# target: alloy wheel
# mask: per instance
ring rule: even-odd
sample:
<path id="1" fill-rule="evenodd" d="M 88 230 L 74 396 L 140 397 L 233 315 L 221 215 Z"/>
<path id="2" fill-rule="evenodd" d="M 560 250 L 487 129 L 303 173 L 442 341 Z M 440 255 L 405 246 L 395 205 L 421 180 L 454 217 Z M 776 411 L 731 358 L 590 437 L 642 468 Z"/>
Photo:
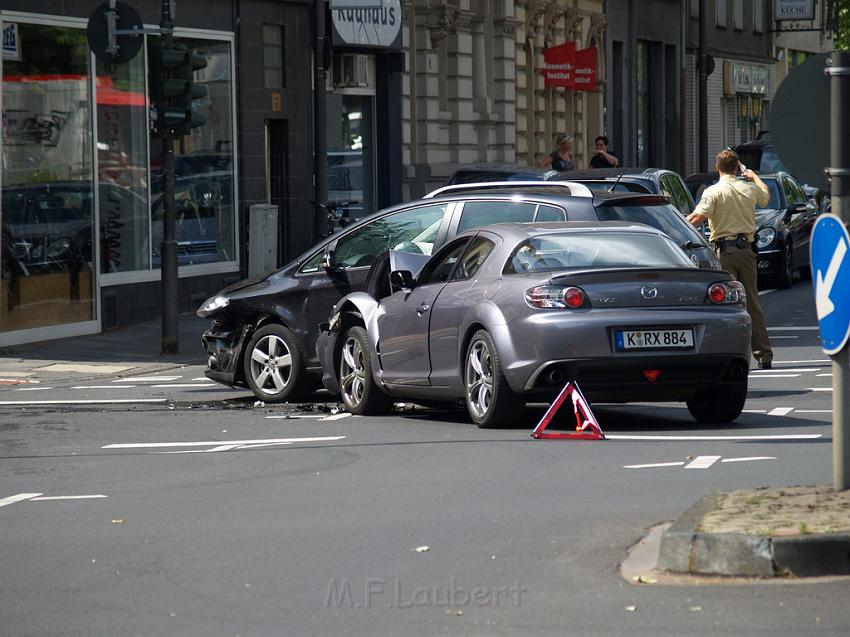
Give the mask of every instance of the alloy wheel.
<path id="1" fill-rule="evenodd" d="M 473 344 L 468 353 L 465 378 L 466 382 L 467 403 L 475 418 L 483 418 L 490 408 L 493 397 L 493 377 L 492 368 L 493 364 L 490 350 L 486 342 L 479 340 Z"/>
<path id="2" fill-rule="evenodd" d="M 257 341 L 251 355 L 251 375 L 256 385 L 263 393 L 272 395 L 281 393 L 290 381 L 292 370 L 292 358 L 291 353 L 283 339 L 276 335 L 270 334 Z"/>
<path id="3" fill-rule="evenodd" d="M 345 402 L 352 405 L 358 405 L 363 401 L 366 385 L 366 370 L 364 360 L 364 351 L 359 341 L 350 335 L 346 340 L 342 350 L 342 355 L 340 367 L 340 386 Z"/>

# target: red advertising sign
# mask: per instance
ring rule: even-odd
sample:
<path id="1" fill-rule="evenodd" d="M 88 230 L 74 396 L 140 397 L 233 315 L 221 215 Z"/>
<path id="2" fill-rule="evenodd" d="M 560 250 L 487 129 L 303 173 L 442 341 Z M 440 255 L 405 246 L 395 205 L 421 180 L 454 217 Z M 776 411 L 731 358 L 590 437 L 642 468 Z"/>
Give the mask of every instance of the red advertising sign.
<path id="1" fill-rule="evenodd" d="M 573 85 L 575 89 L 585 91 L 592 91 L 596 90 L 597 52 L 595 46 L 575 52 L 575 62 L 573 70 Z"/>
<path id="2" fill-rule="evenodd" d="M 561 86 L 569 88 L 573 88 L 573 69 L 575 64 L 576 42 L 567 42 L 560 45 L 546 48 L 543 52 L 544 58 L 544 67 L 542 71 L 544 75 L 544 86 Z"/>

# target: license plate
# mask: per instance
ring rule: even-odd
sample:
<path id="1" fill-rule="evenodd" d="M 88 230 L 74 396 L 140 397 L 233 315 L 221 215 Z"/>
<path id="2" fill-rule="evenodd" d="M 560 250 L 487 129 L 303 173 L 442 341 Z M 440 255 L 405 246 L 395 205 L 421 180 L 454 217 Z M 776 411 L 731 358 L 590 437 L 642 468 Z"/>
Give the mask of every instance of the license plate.
<path id="1" fill-rule="evenodd" d="M 615 332 L 616 350 L 659 349 L 681 349 L 694 347 L 693 329 L 688 328 L 684 329 L 661 329 L 639 330 L 619 330 Z"/>

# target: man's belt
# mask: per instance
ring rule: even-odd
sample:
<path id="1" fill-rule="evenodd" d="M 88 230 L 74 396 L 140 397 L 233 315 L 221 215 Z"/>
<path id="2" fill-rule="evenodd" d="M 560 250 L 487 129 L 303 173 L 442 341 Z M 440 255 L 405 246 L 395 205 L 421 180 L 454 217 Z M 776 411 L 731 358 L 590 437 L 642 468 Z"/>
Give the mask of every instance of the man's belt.
<path id="1" fill-rule="evenodd" d="M 738 234 L 737 236 L 720 238 L 712 241 L 712 245 L 717 249 L 721 251 L 734 246 L 740 249 L 747 248 L 750 244 L 750 242 L 745 234 Z"/>

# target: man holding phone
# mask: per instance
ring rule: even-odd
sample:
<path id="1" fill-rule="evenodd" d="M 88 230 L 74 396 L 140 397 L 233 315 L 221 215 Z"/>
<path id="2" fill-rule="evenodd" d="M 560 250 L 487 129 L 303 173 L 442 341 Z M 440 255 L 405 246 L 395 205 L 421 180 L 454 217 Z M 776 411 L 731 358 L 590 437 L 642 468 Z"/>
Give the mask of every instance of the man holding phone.
<path id="1" fill-rule="evenodd" d="M 747 298 L 747 309 L 752 321 L 751 350 L 761 369 L 771 369 L 773 353 L 771 348 L 757 289 L 757 258 L 754 241 L 756 228 L 755 205 L 766 206 L 770 198 L 769 188 L 756 173 L 740 164 L 737 154 L 729 148 L 716 155 L 716 168 L 719 175 L 719 182 L 705 189 L 696 208 L 687 218 L 694 226 L 698 226 L 707 219 L 711 233 L 709 239 L 724 269 L 733 275 L 744 286 Z M 735 174 L 740 174 L 744 179 L 737 179 Z"/>

